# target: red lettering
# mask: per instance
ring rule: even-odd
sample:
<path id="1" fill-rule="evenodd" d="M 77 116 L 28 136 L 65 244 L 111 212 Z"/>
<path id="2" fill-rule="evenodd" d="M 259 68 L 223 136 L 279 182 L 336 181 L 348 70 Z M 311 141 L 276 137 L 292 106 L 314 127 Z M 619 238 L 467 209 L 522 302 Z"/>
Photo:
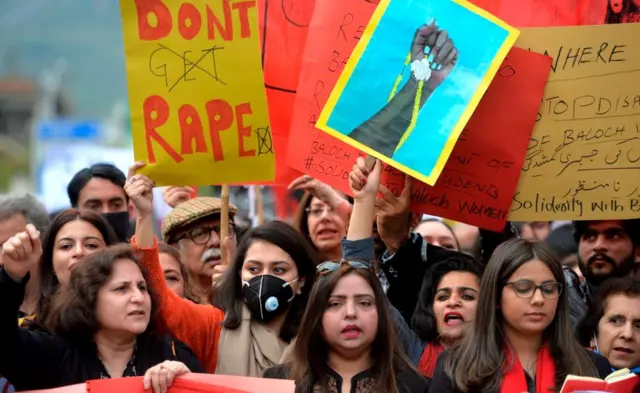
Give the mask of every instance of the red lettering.
<path id="1" fill-rule="evenodd" d="M 223 160 L 224 158 L 219 132 L 226 130 L 233 124 L 233 109 L 225 100 L 211 100 L 205 105 L 209 120 L 209 128 L 214 160 L 217 161 Z"/>
<path id="2" fill-rule="evenodd" d="M 181 154 L 184 155 L 193 153 L 193 142 L 195 139 L 195 149 L 197 153 L 206 153 L 207 150 L 202 123 L 199 115 L 193 106 L 186 104 L 180 108 L 178 112 L 181 134 Z"/>
<path id="3" fill-rule="evenodd" d="M 176 163 L 183 161 L 183 158 L 157 133 L 156 128 L 165 124 L 169 118 L 170 110 L 168 103 L 160 96 L 155 95 L 147 98 L 143 104 L 143 114 L 145 129 L 145 136 L 149 163 L 155 163 L 156 160 L 152 145 L 152 140 L 155 140 Z"/>
<path id="4" fill-rule="evenodd" d="M 251 126 L 245 126 L 243 120 L 243 116 L 252 114 L 251 107 L 249 103 L 245 103 L 235 107 L 236 115 L 236 119 L 238 131 L 239 147 L 239 157 L 248 157 L 256 155 L 255 149 L 245 150 L 244 147 L 244 138 L 251 136 Z"/>
<path id="5" fill-rule="evenodd" d="M 187 104 L 182 105 L 177 111 L 181 142 L 180 155 L 158 132 L 158 128 L 164 126 L 168 130 L 175 130 L 175 124 L 167 125 L 171 115 L 171 108 L 165 99 L 157 95 L 147 97 L 143 104 L 143 113 L 148 160 L 149 164 L 157 162 L 153 146 L 153 142 L 157 143 L 177 164 L 184 160 L 183 156 L 196 153 L 208 153 L 208 148 L 202 118 L 194 106 Z M 224 100 L 214 99 L 205 103 L 206 115 L 209 125 L 209 135 L 213 158 L 215 162 L 225 160 L 220 132 L 232 129 L 235 120 L 237 124 L 237 134 L 239 148 L 238 157 L 251 157 L 256 156 L 256 149 L 245 149 L 244 138 L 252 137 L 252 128 L 246 116 L 252 114 L 251 104 L 247 103 L 240 104 L 234 108 Z"/>
<path id="6" fill-rule="evenodd" d="M 245 38 L 250 37 L 251 33 L 251 26 L 248 13 L 250 8 L 254 8 L 256 5 L 255 1 L 245 1 L 233 4 L 233 9 L 237 9 L 239 14 L 241 29 L 241 38 Z"/>
<path id="7" fill-rule="evenodd" d="M 165 37 L 170 33 L 172 26 L 171 14 L 169 8 L 160 0 L 134 0 L 137 12 L 138 28 L 140 40 L 157 40 Z M 156 21 L 156 25 L 152 26 L 149 21 L 149 16 L 153 14 Z"/>
<path id="8" fill-rule="evenodd" d="M 224 20 L 224 27 L 221 23 L 217 16 L 213 12 L 209 6 L 206 6 L 207 18 L 207 23 L 208 39 L 212 40 L 215 39 L 215 30 L 217 29 L 224 40 L 228 41 L 233 39 L 233 26 L 231 13 L 231 9 L 229 0 L 225 0 L 221 3 L 223 4 Z"/>
<path id="9" fill-rule="evenodd" d="M 196 7 L 192 4 L 188 3 L 183 3 L 180 7 L 178 14 L 178 28 L 182 37 L 187 40 L 191 40 L 197 36 L 201 28 L 202 24 L 202 19 L 200 14 Z"/>
<path id="10" fill-rule="evenodd" d="M 222 5 L 223 23 L 209 5 L 205 5 L 207 36 L 209 40 L 213 40 L 217 37 L 229 42 L 234 39 L 233 10 L 237 11 L 240 28 L 240 38 L 246 38 L 251 36 L 251 24 L 249 14 L 250 9 L 256 8 L 256 0 L 241 1 L 232 4 L 230 0 L 219 0 L 215 3 Z M 173 19 L 176 15 L 172 15 L 170 10 L 164 2 L 170 0 L 134 0 L 137 12 L 138 29 L 140 39 L 149 41 L 163 39 L 171 33 L 173 26 Z M 185 2 L 180 5 L 177 15 L 177 25 L 181 37 L 186 40 L 193 40 L 200 32 L 203 25 L 203 15 L 196 6 L 189 2 Z M 155 23 L 151 23 L 150 19 L 155 19 Z"/>

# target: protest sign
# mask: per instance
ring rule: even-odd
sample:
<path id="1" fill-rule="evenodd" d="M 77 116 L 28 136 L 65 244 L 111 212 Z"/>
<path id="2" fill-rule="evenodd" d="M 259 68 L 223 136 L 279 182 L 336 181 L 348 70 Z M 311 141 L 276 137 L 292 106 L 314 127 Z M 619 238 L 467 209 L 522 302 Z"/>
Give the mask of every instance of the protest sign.
<path id="1" fill-rule="evenodd" d="M 507 53 L 517 38 L 518 32 L 493 16 L 465 1 L 429 0 L 418 2 L 406 0 L 382 0 L 346 65 L 319 118 L 317 127 L 404 172 L 431 185 L 437 180 L 459 136 Z M 478 41 L 478 33 L 482 36 L 482 45 Z"/>
<path id="2" fill-rule="evenodd" d="M 535 120 L 549 71 L 550 58 L 513 47 L 468 123 L 462 139 L 456 145 L 439 181 L 432 187 L 414 180 L 411 210 L 415 212 L 432 214 L 465 222 L 488 229 L 501 229 L 508 213 L 527 145 Z M 327 69 L 335 52 L 342 53 L 339 58 L 348 57 L 357 40 L 345 41 L 339 33 L 339 40 L 327 47 L 313 46 L 319 50 L 311 55 L 316 56 L 309 66 L 316 79 L 308 80 L 306 86 L 299 91 L 298 99 L 303 103 L 296 113 L 298 126 L 291 135 L 292 147 L 288 155 L 297 168 L 343 192 L 349 193 L 348 175 L 360 151 L 326 133 L 316 131 L 313 125 L 313 118 L 328 96 L 312 89 L 319 85 L 330 88 L 337 78 Z M 343 20 L 354 20 L 361 30 L 373 11 L 371 7 L 344 14 L 328 14 L 321 25 L 329 32 L 339 32 Z M 400 194 L 404 182 L 402 173 L 390 167 L 385 167 L 382 181 L 396 196 Z M 308 38 L 314 43 L 313 27 Z M 320 3 L 315 12 L 323 8 Z M 485 179 L 486 183 L 481 183 L 478 179 Z M 484 161 L 487 165 L 476 165 Z"/>
<path id="3" fill-rule="evenodd" d="M 149 164 L 141 170 L 159 185 L 207 185 L 225 183 L 242 183 L 274 180 L 274 159 L 272 138 L 269 123 L 261 62 L 256 0 L 210 2 L 201 0 L 187 2 L 162 0 L 137 1 L 133 0 L 120 0 L 125 45 L 126 63 L 135 159 L 145 161 Z"/>
<path id="4" fill-rule="evenodd" d="M 191 373 L 176 377 L 169 391 L 173 393 L 188 393 L 192 392 L 205 393 L 294 393 L 294 382 L 289 380 L 280 380 L 260 378 Z M 119 378 L 92 380 L 85 383 L 50 389 L 28 391 L 24 393 L 103 393 L 122 392 L 133 393 L 137 392 L 148 393 L 143 387 L 143 377 L 131 377 L 127 378 Z"/>
<path id="5" fill-rule="evenodd" d="M 603 23 L 606 11 L 608 0 L 521 0 L 517 1 L 507 0 L 470 0 L 476 5 L 482 8 L 516 28 L 527 27 L 591 25 Z M 620 2 L 624 0 L 614 0 L 610 2 Z"/>
<path id="6" fill-rule="evenodd" d="M 459 138 L 435 186 L 430 186 L 415 182 L 412 197 L 412 210 L 451 219 L 494 231 L 502 231 L 508 216 L 513 194 L 516 188 L 527 147 L 550 70 L 551 58 L 518 48 L 512 48 Z M 397 170 L 387 167 L 382 181 L 394 194 L 400 195 L 404 185 L 404 176 Z"/>
<path id="7" fill-rule="evenodd" d="M 639 117 L 640 113 L 640 45 L 635 38 L 640 34 L 640 24 L 617 24 L 611 25 L 523 29 L 517 45 L 553 57 L 552 69 L 539 112 L 536 126 L 530 141 L 509 217 L 511 221 L 593 220 L 640 217 L 640 126 Z"/>
<path id="8" fill-rule="evenodd" d="M 264 73 L 264 77 L 274 149 L 276 156 L 276 171 L 275 180 L 270 184 L 279 185 L 285 185 L 301 174 L 286 164 L 286 151 L 297 86 L 300 73 L 302 56 L 309 26 L 313 12 L 315 0 L 298 1 L 294 0 L 259 0 L 258 4 L 262 50 L 262 61 Z"/>
<path id="9" fill-rule="evenodd" d="M 332 0 L 324 0 L 316 3 L 302 60 L 302 68 L 297 92 L 287 150 L 287 162 L 292 168 L 319 179 L 332 186 L 342 190 L 346 187 L 350 168 L 355 162 L 358 150 L 317 129 L 315 125 L 318 117 L 339 77 L 340 72 L 363 33 L 376 7 L 377 0 L 358 0 L 354 1 Z"/>
<path id="10" fill-rule="evenodd" d="M 23 393 L 87 393 L 86 384 L 82 383 L 83 384 L 78 384 L 61 387 L 57 388 L 37 390 L 23 391 Z"/>
<path id="11" fill-rule="evenodd" d="M 278 380 L 259 378 L 191 373 L 177 377 L 172 384 L 170 392 L 179 393 L 187 393 L 191 392 L 206 393 L 270 393 L 274 392 L 283 393 L 294 393 L 294 382 L 289 380 Z M 104 393 L 121 392 L 136 393 L 134 392 L 144 393 L 148 392 L 143 389 L 143 377 L 134 377 L 132 378 L 124 378 L 93 380 L 87 382 L 87 392 L 94 393 Z"/>

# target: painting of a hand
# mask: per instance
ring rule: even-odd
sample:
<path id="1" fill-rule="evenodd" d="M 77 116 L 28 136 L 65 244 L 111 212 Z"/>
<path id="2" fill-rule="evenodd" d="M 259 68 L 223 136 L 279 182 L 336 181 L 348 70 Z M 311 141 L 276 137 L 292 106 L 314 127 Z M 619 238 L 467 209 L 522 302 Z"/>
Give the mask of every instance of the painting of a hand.
<path id="1" fill-rule="evenodd" d="M 414 36 L 411 48 L 411 62 L 421 61 L 427 57 L 431 74 L 425 86 L 432 91 L 436 89 L 448 76 L 455 66 L 458 58 L 458 52 L 452 40 L 448 35 L 447 31 L 439 29 L 435 20 L 432 23 L 424 25 L 417 30 Z"/>

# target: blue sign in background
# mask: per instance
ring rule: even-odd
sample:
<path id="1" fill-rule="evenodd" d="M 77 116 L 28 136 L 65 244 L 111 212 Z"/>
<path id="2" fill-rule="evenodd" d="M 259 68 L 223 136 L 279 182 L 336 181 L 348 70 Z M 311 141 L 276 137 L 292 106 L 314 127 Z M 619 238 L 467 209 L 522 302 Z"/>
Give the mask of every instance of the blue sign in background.
<path id="1" fill-rule="evenodd" d="M 71 140 L 94 141 L 100 139 L 102 136 L 102 126 L 100 122 L 96 121 L 59 120 L 41 122 L 38 127 L 38 140 L 42 141 L 61 140 Z"/>

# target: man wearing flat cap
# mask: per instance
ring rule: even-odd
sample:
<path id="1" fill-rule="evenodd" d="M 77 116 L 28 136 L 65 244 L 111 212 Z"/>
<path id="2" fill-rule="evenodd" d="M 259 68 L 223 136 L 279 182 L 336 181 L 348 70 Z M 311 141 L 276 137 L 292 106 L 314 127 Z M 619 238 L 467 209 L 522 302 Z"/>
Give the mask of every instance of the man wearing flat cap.
<path id="1" fill-rule="evenodd" d="M 222 203 L 219 198 L 209 197 L 197 197 L 178 204 L 164 219 L 161 230 L 164 241 L 179 248 L 194 292 L 200 299 L 201 304 L 211 304 L 212 280 L 215 267 L 221 264 L 221 247 L 225 244 L 227 255 L 232 256 L 236 245 L 235 226 L 233 220 L 238 208 L 229 204 L 229 222 L 228 237 L 225 243 L 220 235 L 220 215 Z"/>

